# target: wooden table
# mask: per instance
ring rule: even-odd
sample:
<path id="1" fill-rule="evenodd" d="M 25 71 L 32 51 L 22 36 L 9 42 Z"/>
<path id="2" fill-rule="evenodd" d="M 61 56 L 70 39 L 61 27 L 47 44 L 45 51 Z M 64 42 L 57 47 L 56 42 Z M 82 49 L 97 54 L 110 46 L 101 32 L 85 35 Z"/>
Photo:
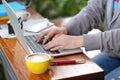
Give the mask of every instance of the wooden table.
<path id="1" fill-rule="evenodd" d="M 86 59 L 86 63 L 84 64 L 65 65 L 57 66 L 50 66 L 47 72 L 43 74 L 37 75 L 33 74 L 26 68 L 24 59 L 27 54 L 26 52 L 20 44 L 16 38 L 0 38 L 0 45 L 2 49 L 3 52 L 0 52 L 0 56 L 3 62 L 3 64 L 8 72 L 12 80 L 89 80 L 93 78 L 103 78 L 104 76 L 104 71 L 90 59 L 83 53 L 76 54 L 67 56 L 59 57 L 55 58 L 55 60 L 66 59 L 66 60 L 73 59 L 78 59 L 82 58 Z M 33 14 L 31 19 L 33 19 L 44 18 L 41 16 L 35 11 L 31 8 L 30 8 L 27 10 Z"/>

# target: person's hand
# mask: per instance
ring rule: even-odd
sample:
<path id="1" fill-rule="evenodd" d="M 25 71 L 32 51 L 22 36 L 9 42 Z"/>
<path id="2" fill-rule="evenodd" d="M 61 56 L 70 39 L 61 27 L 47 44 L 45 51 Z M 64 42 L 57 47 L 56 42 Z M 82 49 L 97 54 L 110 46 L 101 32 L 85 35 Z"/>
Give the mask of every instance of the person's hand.
<path id="1" fill-rule="evenodd" d="M 49 42 L 43 46 L 46 50 L 56 51 L 57 50 L 71 49 L 73 49 L 78 48 L 84 46 L 83 40 L 83 36 L 72 36 L 61 34 L 63 35 L 57 36 L 56 36 Z"/>
<path id="2" fill-rule="evenodd" d="M 67 28 L 65 27 L 56 27 L 49 29 L 42 32 L 40 34 L 36 40 L 36 42 L 40 42 L 44 37 L 43 44 L 50 40 L 51 39 L 55 36 L 58 35 L 56 36 L 63 34 L 67 34 Z"/>

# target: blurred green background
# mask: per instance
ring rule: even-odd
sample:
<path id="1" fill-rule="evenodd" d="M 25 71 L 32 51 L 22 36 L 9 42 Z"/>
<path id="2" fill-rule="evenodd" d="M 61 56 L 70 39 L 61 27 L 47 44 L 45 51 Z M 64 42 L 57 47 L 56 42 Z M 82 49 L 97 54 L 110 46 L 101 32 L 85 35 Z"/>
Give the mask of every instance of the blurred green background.
<path id="1" fill-rule="evenodd" d="M 31 0 L 33 2 L 29 5 L 33 7 L 33 9 L 34 9 L 43 16 L 49 19 L 56 19 L 61 18 L 68 17 L 72 16 L 76 14 L 86 5 L 88 0 Z M 0 64 L 0 80 L 5 80 L 4 75 L 3 66 L 1 65 L 1 61 Z M 28 0 L 26 0 L 28 1 L 30 0 Z"/>
<path id="2" fill-rule="evenodd" d="M 31 5 L 34 9 L 45 17 L 49 18 L 50 19 L 54 19 L 63 17 L 67 17 L 72 16 L 79 12 L 87 3 L 88 0 L 32 0 L 32 4 Z"/>

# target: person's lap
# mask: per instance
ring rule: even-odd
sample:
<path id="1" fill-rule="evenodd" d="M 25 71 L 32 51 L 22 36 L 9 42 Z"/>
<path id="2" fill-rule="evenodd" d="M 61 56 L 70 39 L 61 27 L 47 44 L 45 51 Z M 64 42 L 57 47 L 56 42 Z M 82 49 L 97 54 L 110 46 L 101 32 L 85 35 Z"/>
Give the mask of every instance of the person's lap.
<path id="1" fill-rule="evenodd" d="M 120 76 L 118 77 L 118 76 L 116 76 L 116 74 L 118 75 L 120 75 L 120 67 L 119 67 L 120 66 L 120 59 L 119 58 L 113 58 L 113 57 L 111 57 L 108 55 L 108 53 L 105 53 L 105 52 L 101 53 L 91 59 L 103 69 L 105 73 L 105 80 L 111 80 L 111 78 L 113 78 L 113 77 L 118 77 L 120 79 L 119 77 L 120 77 Z M 119 72 L 118 72 L 118 69 L 119 69 Z M 115 73 L 117 73 L 115 74 Z M 117 70 L 116 69 L 117 69 Z M 116 80 L 116 79 L 115 79 Z"/>
<path id="2" fill-rule="evenodd" d="M 120 67 L 119 67 L 115 69 L 105 76 L 105 80 L 120 80 Z"/>

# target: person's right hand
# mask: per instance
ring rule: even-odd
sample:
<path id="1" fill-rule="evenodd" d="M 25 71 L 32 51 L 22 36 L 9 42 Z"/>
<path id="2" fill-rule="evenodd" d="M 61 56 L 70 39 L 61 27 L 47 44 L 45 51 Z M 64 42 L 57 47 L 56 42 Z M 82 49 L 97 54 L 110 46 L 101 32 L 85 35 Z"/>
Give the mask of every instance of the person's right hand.
<path id="1" fill-rule="evenodd" d="M 53 27 L 55 28 L 48 29 L 40 33 L 41 34 L 37 37 L 36 42 L 40 42 L 44 37 L 43 44 L 50 40 L 51 39 L 55 36 L 57 36 L 63 34 L 67 34 L 67 28 L 65 27 Z"/>

